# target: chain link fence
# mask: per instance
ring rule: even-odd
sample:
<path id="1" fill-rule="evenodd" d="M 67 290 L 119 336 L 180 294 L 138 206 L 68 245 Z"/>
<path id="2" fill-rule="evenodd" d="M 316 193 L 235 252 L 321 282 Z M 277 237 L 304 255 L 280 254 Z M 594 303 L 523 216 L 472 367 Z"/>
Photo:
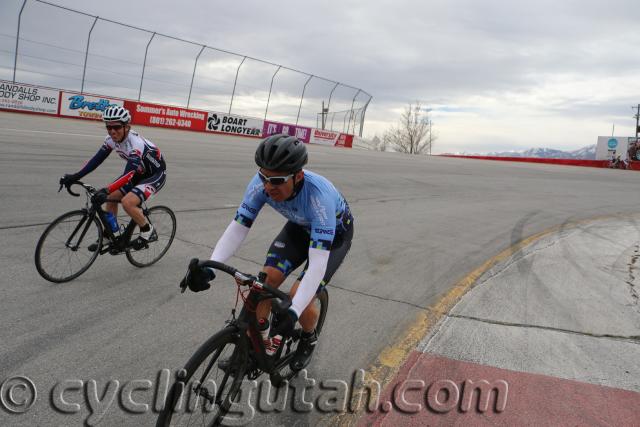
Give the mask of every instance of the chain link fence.
<path id="1" fill-rule="evenodd" d="M 67 90 L 232 114 L 313 127 L 361 135 L 367 108 L 372 97 L 362 89 L 270 62 L 106 19 L 39 0 L 0 0 L 0 14 L 4 19 L 0 34 L 0 79 Z"/>

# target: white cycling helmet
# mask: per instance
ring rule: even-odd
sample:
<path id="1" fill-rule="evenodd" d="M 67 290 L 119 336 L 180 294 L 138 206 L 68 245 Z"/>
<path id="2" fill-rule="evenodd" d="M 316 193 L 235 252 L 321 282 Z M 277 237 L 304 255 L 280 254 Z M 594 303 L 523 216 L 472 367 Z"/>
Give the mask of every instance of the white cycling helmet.
<path id="1" fill-rule="evenodd" d="M 116 105 L 111 105 L 104 110 L 103 117 L 103 121 L 107 122 L 110 121 L 119 121 L 125 124 L 131 120 L 131 116 L 128 110 L 123 107 Z"/>

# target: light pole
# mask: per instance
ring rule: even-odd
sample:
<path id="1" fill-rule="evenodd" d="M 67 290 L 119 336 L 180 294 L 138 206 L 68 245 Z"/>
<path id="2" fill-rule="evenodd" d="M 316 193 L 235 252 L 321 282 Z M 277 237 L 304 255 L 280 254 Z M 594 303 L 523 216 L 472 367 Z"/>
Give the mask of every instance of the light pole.
<path id="1" fill-rule="evenodd" d="M 637 107 L 631 107 L 631 108 L 636 110 L 636 114 L 632 117 L 636 118 L 636 122 L 635 137 L 637 142 L 637 140 L 639 131 L 640 121 L 640 104 L 638 104 Z"/>

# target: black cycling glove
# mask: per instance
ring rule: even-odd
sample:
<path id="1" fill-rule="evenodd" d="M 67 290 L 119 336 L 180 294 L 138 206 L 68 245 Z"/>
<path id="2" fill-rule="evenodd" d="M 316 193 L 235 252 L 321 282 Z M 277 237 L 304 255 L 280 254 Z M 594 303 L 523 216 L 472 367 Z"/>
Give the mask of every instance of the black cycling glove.
<path id="1" fill-rule="evenodd" d="M 61 178 L 60 177 L 59 184 L 65 186 L 69 186 L 79 180 L 79 178 L 77 174 L 65 174 Z"/>
<path id="2" fill-rule="evenodd" d="M 215 279 L 215 274 L 213 269 L 204 267 L 198 267 L 198 259 L 195 258 L 190 261 L 186 274 L 180 283 L 180 287 L 184 289 L 187 285 L 191 291 L 196 292 L 207 290 L 211 286 L 209 282 Z"/>

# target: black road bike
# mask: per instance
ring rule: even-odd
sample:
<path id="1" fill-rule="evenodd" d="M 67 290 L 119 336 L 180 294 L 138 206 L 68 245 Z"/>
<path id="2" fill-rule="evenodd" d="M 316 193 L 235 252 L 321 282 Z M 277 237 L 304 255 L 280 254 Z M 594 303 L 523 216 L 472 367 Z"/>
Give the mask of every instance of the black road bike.
<path id="1" fill-rule="evenodd" d="M 278 316 L 285 312 L 291 304 L 291 299 L 286 293 L 265 284 L 266 274 L 261 272 L 258 277 L 241 272 L 225 264 L 209 260 L 200 262 L 194 261 L 189 266 L 192 271 L 199 267 L 209 267 L 229 274 L 234 277 L 244 304 L 238 316 L 234 307 L 226 326 L 207 340 L 193 355 L 177 376 L 168 393 L 164 406 L 157 419 L 156 427 L 175 426 L 215 426 L 221 424 L 234 403 L 239 402 L 243 379 L 254 380 L 267 374 L 273 386 L 279 387 L 299 373 L 288 366 L 295 354 L 295 346 L 300 339 L 302 329 L 296 328 L 290 337 L 283 337 L 282 343 L 273 355 L 268 355 L 259 331 L 255 311 L 257 304 L 263 300 L 272 299 L 271 323 L 274 328 L 278 323 Z M 313 302 L 320 309 L 316 332 L 320 336 L 328 308 L 328 294 L 325 286 L 320 286 Z M 245 286 L 249 289 L 240 293 L 240 286 Z"/>
<path id="2" fill-rule="evenodd" d="M 35 254 L 35 262 L 37 270 L 44 279 L 57 283 L 67 282 L 76 278 L 85 272 L 100 255 L 108 253 L 112 255 L 125 254 L 128 261 L 136 267 L 145 267 L 153 264 L 163 257 L 173 241 L 176 231 L 176 217 L 169 207 L 161 206 L 147 207 L 143 201 L 142 206 L 143 212 L 149 223 L 153 225 L 155 231 L 148 242 L 138 239 L 139 229 L 133 219 L 114 234 L 108 223 L 101 205 L 95 202 L 92 196 L 98 191 L 93 187 L 79 181 L 66 187 L 68 193 L 78 198 L 81 195 L 70 190 L 72 185 L 79 185 L 85 190 L 86 204 L 84 208 L 66 213 L 54 220 L 44 231 L 37 244 Z"/>

